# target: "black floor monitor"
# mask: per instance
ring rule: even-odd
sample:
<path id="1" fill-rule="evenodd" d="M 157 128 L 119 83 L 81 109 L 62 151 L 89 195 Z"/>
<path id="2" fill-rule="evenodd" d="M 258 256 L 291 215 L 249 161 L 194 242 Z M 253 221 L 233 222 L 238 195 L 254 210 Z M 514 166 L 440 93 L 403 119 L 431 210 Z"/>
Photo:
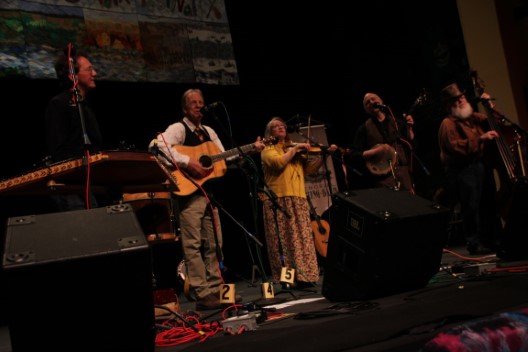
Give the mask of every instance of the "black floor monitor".
<path id="1" fill-rule="evenodd" d="M 372 298 L 424 287 L 438 271 L 442 254 L 447 238 L 449 210 L 430 201 L 405 191 L 397 191 L 386 188 L 371 189 L 343 192 L 334 195 L 330 216 L 332 230 L 330 234 L 322 290 L 324 296 L 331 301 L 346 301 Z"/>

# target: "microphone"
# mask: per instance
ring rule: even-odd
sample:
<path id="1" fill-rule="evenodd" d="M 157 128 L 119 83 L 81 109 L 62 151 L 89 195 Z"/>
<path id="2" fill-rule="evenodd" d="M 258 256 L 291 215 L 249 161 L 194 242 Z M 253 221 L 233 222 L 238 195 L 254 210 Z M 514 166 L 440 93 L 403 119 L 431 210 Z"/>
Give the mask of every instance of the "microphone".
<path id="1" fill-rule="evenodd" d="M 213 102 L 213 103 L 203 106 L 200 111 L 203 113 L 206 113 L 212 111 L 218 106 L 222 103 L 218 102 Z"/>
<path id="2" fill-rule="evenodd" d="M 158 140 L 154 138 L 153 145 L 150 149 L 153 155 L 163 157 L 170 165 L 174 165 L 172 159 L 163 152 L 158 146 Z"/>
<path id="3" fill-rule="evenodd" d="M 387 108 L 387 105 L 381 104 L 377 102 L 374 102 L 372 105 L 374 108 L 385 109 Z"/>
<path id="4" fill-rule="evenodd" d="M 157 156 L 159 154 L 158 141 L 159 140 L 155 139 L 153 141 L 153 145 L 150 150 L 151 151 L 153 155 Z"/>

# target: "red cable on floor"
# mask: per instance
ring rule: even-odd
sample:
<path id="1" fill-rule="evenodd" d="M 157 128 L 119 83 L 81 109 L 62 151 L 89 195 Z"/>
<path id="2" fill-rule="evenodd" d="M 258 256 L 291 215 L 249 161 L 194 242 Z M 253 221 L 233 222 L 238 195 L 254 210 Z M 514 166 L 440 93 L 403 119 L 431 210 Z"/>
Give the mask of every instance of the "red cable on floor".
<path id="1" fill-rule="evenodd" d="M 156 347 L 175 346 L 184 343 L 195 341 L 203 342 L 208 338 L 223 330 L 220 324 L 218 322 L 206 323 L 206 324 L 198 322 L 198 321 L 192 324 L 194 328 L 197 328 L 198 332 L 195 329 L 184 326 L 176 326 L 160 332 L 156 335 L 155 342 Z M 188 317 L 187 319 L 198 320 L 194 317 Z"/>

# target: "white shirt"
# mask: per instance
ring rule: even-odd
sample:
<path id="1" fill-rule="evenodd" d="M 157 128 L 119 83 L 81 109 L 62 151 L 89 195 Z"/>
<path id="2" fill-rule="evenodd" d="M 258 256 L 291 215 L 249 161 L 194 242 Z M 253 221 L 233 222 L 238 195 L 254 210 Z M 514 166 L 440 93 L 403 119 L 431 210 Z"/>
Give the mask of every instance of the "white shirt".
<path id="1" fill-rule="evenodd" d="M 189 156 L 177 152 L 176 149 L 171 147 L 175 145 L 183 145 L 186 135 L 186 130 L 184 124 L 177 122 L 168 126 L 166 130 L 158 135 L 157 138 L 158 147 L 162 152 L 171 157 L 178 167 L 186 168 L 189 162 L 190 158 Z M 225 151 L 221 141 L 215 131 L 210 127 L 201 124 L 198 126 L 194 125 L 187 117 L 184 117 L 182 122 L 186 124 L 192 132 L 198 127 L 205 130 L 213 143 L 217 145 L 221 152 Z M 152 140 L 149 145 L 149 149 L 153 147 L 155 140 Z"/>

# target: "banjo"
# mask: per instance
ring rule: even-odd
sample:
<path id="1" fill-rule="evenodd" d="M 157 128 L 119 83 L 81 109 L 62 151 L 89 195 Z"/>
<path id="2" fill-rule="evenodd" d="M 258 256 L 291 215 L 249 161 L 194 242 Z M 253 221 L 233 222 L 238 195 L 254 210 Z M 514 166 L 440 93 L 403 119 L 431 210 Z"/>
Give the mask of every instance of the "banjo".
<path id="1" fill-rule="evenodd" d="M 397 165 L 398 158 L 398 154 L 396 150 L 391 146 L 387 144 L 383 144 L 383 152 L 367 160 L 366 163 L 367 168 L 371 174 L 378 176 L 386 175 L 393 172 L 393 168 Z M 423 106 L 428 98 L 428 93 L 424 88 L 417 98 L 413 103 L 408 111 L 406 115 L 411 115 L 418 106 Z M 379 147 L 379 144 L 375 145 Z"/>
<path id="2" fill-rule="evenodd" d="M 367 168 L 371 174 L 378 176 L 385 175 L 391 173 L 394 167 L 397 163 L 398 155 L 395 149 L 391 146 L 385 143 L 382 148 L 383 148 L 383 153 L 377 155 L 367 160 L 366 163 Z"/>

